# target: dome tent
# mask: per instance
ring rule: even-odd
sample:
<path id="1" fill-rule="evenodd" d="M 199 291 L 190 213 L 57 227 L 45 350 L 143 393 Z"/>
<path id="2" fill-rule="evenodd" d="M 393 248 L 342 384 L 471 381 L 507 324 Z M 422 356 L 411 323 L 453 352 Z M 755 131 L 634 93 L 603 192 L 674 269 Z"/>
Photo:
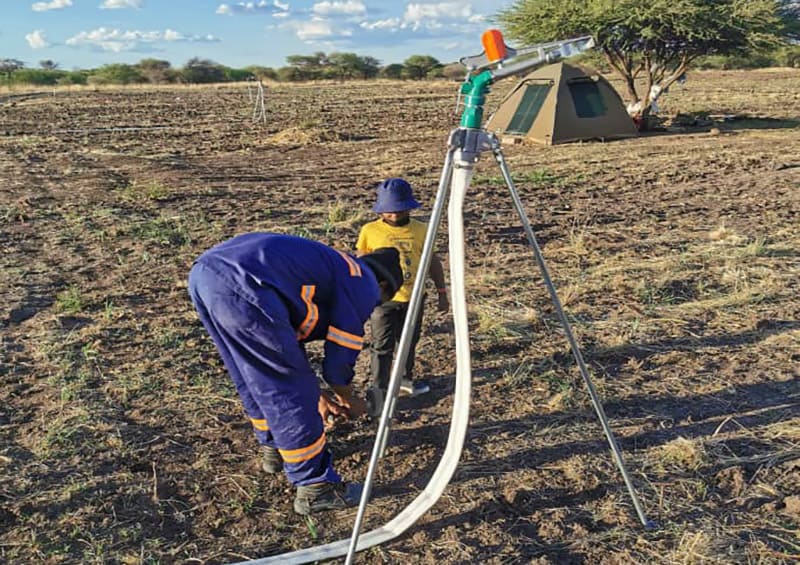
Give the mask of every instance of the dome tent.
<path id="1" fill-rule="evenodd" d="M 561 62 L 540 68 L 524 77 L 505 98 L 486 124 L 486 130 L 510 136 L 518 136 L 547 145 L 590 139 L 610 139 L 638 136 L 637 128 L 627 112 L 620 97 L 607 80 L 598 75 L 591 75 L 581 68 Z"/>

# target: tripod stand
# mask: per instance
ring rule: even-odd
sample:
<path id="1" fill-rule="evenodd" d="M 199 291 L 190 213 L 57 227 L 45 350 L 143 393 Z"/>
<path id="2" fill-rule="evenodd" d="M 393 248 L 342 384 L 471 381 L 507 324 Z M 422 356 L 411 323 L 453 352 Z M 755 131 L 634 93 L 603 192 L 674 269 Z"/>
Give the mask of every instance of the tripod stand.
<path id="1" fill-rule="evenodd" d="M 641 523 L 646 527 L 654 527 L 644 514 L 601 403 L 584 362 L 581 352 L 551 279 L 539 245 L 515 187 L 497 137 L 481 128 L 484 100 L 490 84 L 497 79 L 555 59 L 574 54 L 591 46 L 590 37 L 544 44 L 528 49 L 538 51 L 538 57 L 501 70 L 485 71 L 467 79 L 461 89 L 466 104 L 460 126 L 450 133 L 447 151 L 411 297 L 380 418 L 362 494 L 351 538 L 308 549 L 248 562 L 259 565 L 270 563 L 305 563 L 347 555 L 346 564 L 352 563 L 356 552 L 393 539 L 413 525 L 440 497 L 456 469 L 462 450 L 469 417 L 471 386 L 471 366 L 465 288 L 463 207 L 477 161 L 482 153 L 491 151 L 500 169 L 585 384 Z M 436 236 L 440 226 L 449 191 L 448 236 L 451 292 L 456 354 L 456 378 L 450 431 L 442 457 L 425 489 L 391 521 L 365 534 L 360 534 L 378 463 L 385 451 L 406 359 L 410 350 L 415 322 L 422 304 L 425 275 L 430 267 Z M 487 66 L 486 57 L 478 56 L 467 61 Z M 490 56 L 488 64 L 496 64 L 499 57 Z"/>

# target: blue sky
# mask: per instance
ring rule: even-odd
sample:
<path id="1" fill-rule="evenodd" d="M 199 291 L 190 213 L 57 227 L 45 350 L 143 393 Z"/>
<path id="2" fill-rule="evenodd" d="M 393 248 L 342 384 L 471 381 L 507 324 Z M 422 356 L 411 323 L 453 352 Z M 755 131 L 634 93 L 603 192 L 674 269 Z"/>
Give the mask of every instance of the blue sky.
<path id="1" fill-rule="evenodd" d="M 513 4 L 513 0 L 431 1 L 359 0 L 262 0 L 240 1 L 200 0 L 3 0 L 0 12 L 0 58 L 22 59 L 28 67 L 38 67 L 39 61 L 47 59 L 57 62 L 63 69 L 92 68 L 111 63 L 134 63 L 144 58 L 164 59 L 179 67 L 196 55 L 234 68 L 254 64 L 276 67 L 284 66 L 286 55 L 325 52 L 353 52 L 378 58 L 383 64 L 402 63 L 410 54 L 432 55 L 444 63 L 481 52 L 480 34 L 491 26 L 490 19 L 498 10 Z"/>

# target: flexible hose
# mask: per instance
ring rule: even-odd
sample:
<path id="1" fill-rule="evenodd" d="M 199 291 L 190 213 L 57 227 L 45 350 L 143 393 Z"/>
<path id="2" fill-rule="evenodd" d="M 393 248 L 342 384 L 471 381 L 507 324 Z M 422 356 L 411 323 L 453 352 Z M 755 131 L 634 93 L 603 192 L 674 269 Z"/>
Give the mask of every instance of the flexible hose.
<path id="1" fill-rule="evenodd" d="M 451 294 L 456 354 L 456 377 L 451 422 L 447 443 L 441 459 L 425 489 L 391 521 L 359 537 L 357 545 L 358 551 L 392 540 L 403 533 L 437 502 L 452 477 L 461 455 L 469 418 L 471 387 L 471 365 L 464 278 L 465 267 L 464 252 L 463 205 L 473 171 L 472 163 L 459 162 L 457 151 L 451 182 L 451 192 L 448 209 L 449 251 Z M 279 555 L 241 562 L 235 565 L 300 564 L 339 557 L 348 553 L 349 539 Z"/>

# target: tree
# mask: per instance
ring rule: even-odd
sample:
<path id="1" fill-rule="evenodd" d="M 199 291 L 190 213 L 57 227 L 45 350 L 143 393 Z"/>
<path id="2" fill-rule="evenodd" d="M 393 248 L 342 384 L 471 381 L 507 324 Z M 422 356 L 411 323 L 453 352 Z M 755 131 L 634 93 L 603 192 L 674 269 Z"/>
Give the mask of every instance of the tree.
<path id="1" fill-rule="evenodd" d="M 212 83 L 225 81 L 225 68 L 221 65 L 211 60 L 194 57 L 187 62 L 182 71 L 182 75 L 185 81 L 191 83 Z"/>
<path id="2" fill-rule="evenodd" d="M 329 64 L 327 55 L 323 52 L 317 52 L 312 55 L 292 55 L 285 57 L 288 65 L 297 69 L 298 73 L 290 73 L 297 77 L 292 80 L 310 80 L 322 78 L 325 67 Z"/>
<path id="3" fill-rule="evenodd" d="M 90 84 L 119 84 L 123 85 L 146 82 L 143 76 L 135 66 L 124 64 L 110 64 L 105 65 L 91 73 L 88 80 Z"/>
<path id="4" fill-rule="evenodd" d="M 379 75 L 383 78 L 392 79 L 398 79 L 402 78 L 404 69 L 402 64 L 394 63 L 395 64 L 390 64 L 380 69 Z"/>
<path id="5" fill-rule="evenodd" d="M 8 58 L 10 59 L 0 59 L 0 72 L 6 75 L 6 79 L 10 81 L 12 73 L 17 70 L 24 68 L 24 63 L 18 60 Z"/>
<path id="6" fill-rule="evenodd" d="M 692 61 L 701 56 L 739 54 L 752 50 L 774 47 L 789 38 L 798 36 L 800 5 L 797 1 L 770 0 L 519 0 L 509 8 L 498 13 L 497 20 L 511 38 L 530 44 L 592 34 L 609 64 L 623 80 L 630 115 L 644 123 L 658 97 L 685 74 Z"/>
<path id="7" fill-rule="evenodd" d="M 327 63 L 326 74 L 339 79 L 351 79 L 355 78 L 364 79 L 372 78 L 377 75 L 379 68 L 379 61 L 371 57 L 361 57 L 354 53 L 332 53 L 328 56 Z"/>
<path id="8" fill-rule="evenodd" d="M 224 72 L 225 80 L 231 82 L 241 82 L 256 79 L 255 75 L 250 71 L 246 69 L 239 69 L 227 67 L 224 67 Z"/>
<path id="9" fill-rule="evenodd" d="M 404 77 L 412 79 L 419 80 L 430 76 L 432 72 L 441 67 L 441 63 L 434 57 L 425 55 L 413 55 L 406 59 L 403 64 L 404 70 Z"/>
<path id="10" fill-rule="evenodd" d="M 444 66 L 441 70 L 441 76 L 447 79 L 452 80 L 456 80 L 463 81 L 466 75 L 466 68 L 460 63 L 451 63 Z"/>
<path id="11" fill-rule="evenodd" d="M 135 66 L 148 82 L 156 84 L 174 82 L 177 73 L 173 70 L 169 61 L 152 58 L 147 58 L 139 61 Z"/>
<path id="12" fill-rule="evenodd" d="M 39 64 L 42 69 L 50 71 L 57 70 L 59 66 L 59 64 L 51 60 L 43 60 L 39 62 Z"/>
<path id="13" fill-rule="evenodd" d="M 250 73 L 259 80 L 277 80 L 277 73 L 274 68 L 269 67 L 265 67 L 256 65 L 253 65 L 243 68 Z"/>

